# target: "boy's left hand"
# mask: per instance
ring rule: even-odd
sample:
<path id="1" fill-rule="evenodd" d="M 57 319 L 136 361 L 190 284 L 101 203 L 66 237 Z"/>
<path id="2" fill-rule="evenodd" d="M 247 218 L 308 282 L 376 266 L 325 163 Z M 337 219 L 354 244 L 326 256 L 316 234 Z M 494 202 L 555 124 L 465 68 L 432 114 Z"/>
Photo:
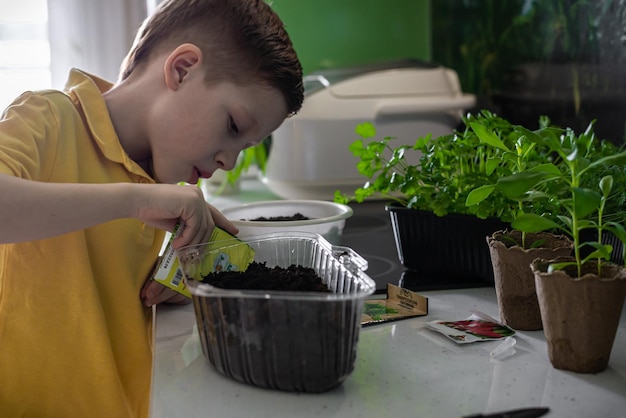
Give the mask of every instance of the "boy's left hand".
<path id="1" fill-rule="evenodd" d="M 184 304 L 191 303 L 191 299 L 153 280 L 147 279 L 140 293 L 140 296 L 145 306 L 151 306 L 159 303 Z"/>

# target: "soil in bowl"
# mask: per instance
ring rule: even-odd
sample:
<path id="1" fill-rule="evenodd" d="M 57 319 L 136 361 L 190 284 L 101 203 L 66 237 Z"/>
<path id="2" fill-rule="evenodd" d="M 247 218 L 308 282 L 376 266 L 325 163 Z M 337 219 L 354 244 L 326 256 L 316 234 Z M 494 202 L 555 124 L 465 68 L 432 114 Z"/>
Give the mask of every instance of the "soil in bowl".
<path id="1" fill-rule="evenodd" d="M 263 216 L 252 219 L 249 220 L 252 221 L 291 221 L 310 220 L 311 218 L 304 215 L 298 212 L 290 216 L 281 216 L 267 217 L 263 217 Z M 245 222 L 245 219 L 241 219 L 244 220 Z"/>

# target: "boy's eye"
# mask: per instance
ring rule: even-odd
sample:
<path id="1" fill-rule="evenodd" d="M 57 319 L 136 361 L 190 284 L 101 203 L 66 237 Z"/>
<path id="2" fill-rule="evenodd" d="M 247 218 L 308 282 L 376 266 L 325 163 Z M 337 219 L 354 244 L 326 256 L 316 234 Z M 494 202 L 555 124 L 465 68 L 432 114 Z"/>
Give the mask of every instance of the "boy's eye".
<path id="1" fill-rule="evenodd" d="M 229 117 L 228 127 L 230 132 L 231 132 L 236 135 L 239 133 L 239 130 L 237 126 L 232 117 Z"/>

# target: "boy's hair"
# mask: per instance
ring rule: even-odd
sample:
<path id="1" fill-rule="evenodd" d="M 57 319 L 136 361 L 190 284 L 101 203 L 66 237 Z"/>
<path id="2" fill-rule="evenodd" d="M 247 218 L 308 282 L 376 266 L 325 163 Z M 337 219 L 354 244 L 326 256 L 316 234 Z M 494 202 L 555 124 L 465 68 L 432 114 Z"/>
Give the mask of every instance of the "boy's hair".
<path id="1" fill-rule="evenodd" d="M 192 43 L 201 49 L 205 57 L 206 81 L 210 83 L 226 79 L 241 84 L 257 80 L 279 90 L 287 100 L 288 114 L 293 115 L 300 109 L 304 98 L 302 67 L 281 19 L 264 0 L 164 0 L 144 22 L 138 32 L 133 46 L 122 64 L 120 80 L 124 80 L 140 65 L 147 62 L 154 54 L 172 49 L 183 43 Z"/>

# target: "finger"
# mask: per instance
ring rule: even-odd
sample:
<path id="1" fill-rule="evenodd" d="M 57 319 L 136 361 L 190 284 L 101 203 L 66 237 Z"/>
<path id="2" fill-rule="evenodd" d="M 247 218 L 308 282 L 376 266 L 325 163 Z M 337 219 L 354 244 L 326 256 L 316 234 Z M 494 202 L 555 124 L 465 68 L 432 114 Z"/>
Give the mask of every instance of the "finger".
<path id="1" fill-rule="evenodd" d="M 193 223 L 186 224 L 182 234 L 175 238 L 172 243 L 174 248 L 178 249 L 184 246 L 208 242 L 214 227 L 213 221 L 208 215 L 195 224 Z"/>
<path id="2" fill-rule="evenodd" d="M 177 293 L 174 296 L 164 301 L 163 303 L 170 304 L 184 305 L 192 302 L 192 299 L 181 294 Z"/>
<path id="3" fill-rule="evenodd" d="M 215 225 L 219 226 L 222 229 L 232 234 L 232 235 L 236 235 L 239 231 L 237 227 L 216 208 L 211 205 L 208 205 L 211 215 L 214 221 Z"/>
<path id="4" fill-rule="evenodd" d="M 165 302 L 171 300 L 175 300 L 175 301 L 179 299 L 179 297 L 185 297 L 174 290 L 164 287 L 163 291 L 160 292 L 157 297 L 153 300 L 152 299 L 153 304 L 157 304 Z"/>
<path id="5" fill-rule="evenodd" d="M 152 280 L 149 280 L 142 290 L 143 296 L 142 298 L 145 306 L 151 306 L 157 303 L 164 297 L 168 297 L 167 294 L 164 296 L 162 295 L 169 289 L 161 284 Z"/>

